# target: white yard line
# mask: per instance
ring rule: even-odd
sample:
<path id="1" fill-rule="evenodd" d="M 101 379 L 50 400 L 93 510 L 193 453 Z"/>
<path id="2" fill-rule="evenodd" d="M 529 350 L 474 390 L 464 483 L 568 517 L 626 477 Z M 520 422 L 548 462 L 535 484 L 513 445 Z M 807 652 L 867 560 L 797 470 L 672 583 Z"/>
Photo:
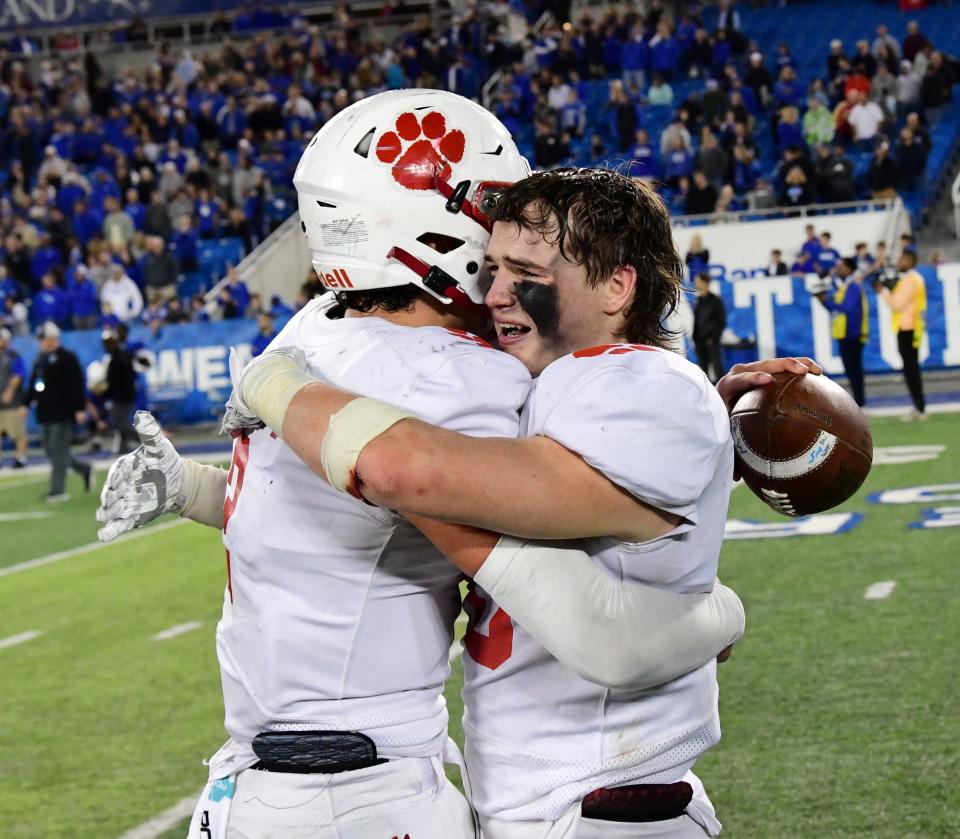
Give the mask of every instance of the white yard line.
<path id="1" fill-rule="evenodd" d="M 152 636 L 152 640 L 157 641 L 164 641 L 172 639 L 200 628 L 203 625 L 198 621 L 191 621 L 175 625 Z"/>
<path id="2" fill-rule="evenodd" d="M 0 640 L 0 649 L 4 649 L 28 642 L 41 636 L 44 633 L 32 630 L 23 632 L 13 636 Z"/>
<path id="3" fill-rule="evenodd" d="M 910 409 L 909 405 L 900 406 L 868 407 L 864 409 L 864 413 L 868 416 L 873 417 L 894 417 L 907 414 Z M 930 414 L 949 413 L 955 413 L 960 411 L 960 403 L 956 402 L 947 402 L 943 403 L 928 404 L 926 407 L 926 413 Z"/>
<path id="4" fill-rule="evenodd" d="M 177 826 L 180 822 L 193 814 L 198 800 L 204 790 L 200 790 L 195 794 L 183 799 L 172 807 L 162 812 L 145 822 L 124 833 L 119 839 L 155 839 L 159 836 Z"/>
<path id="5" fill-rule="evenodd" d="M 463 651 L 463 644 L 459 641 L 454 642 L 449 651 L 448 660 L 450 664 L 461 658 Z"/>
<path id="6" fill-rule="evenodd" d="M 82 546 L 2 568 L 0 568 L 0 577 L 6 576 L 40 567 L 73 557 L 86 554 L 124 542 L 144 537 L 185 524 L 188 519 L 176 519 L 131 532 L 110 543 L 93 542 Z"/>
<path id="7" fill-rule="evenodd" d="M 37 512 L 4 513 L 0 514 L 0 523 L 20 521 L 23 520 L 34 520 L 47 518 L 53 515 L 51 512 L 35 511 Z"/>
<path id="8" fill-rule="evenodd" d="M 865 600 L 880 600 L 888 598 L 892 593 L 896 586 L 896 581 L 880 581 L 869 586 L 865 592 L 864 597 Z"/>

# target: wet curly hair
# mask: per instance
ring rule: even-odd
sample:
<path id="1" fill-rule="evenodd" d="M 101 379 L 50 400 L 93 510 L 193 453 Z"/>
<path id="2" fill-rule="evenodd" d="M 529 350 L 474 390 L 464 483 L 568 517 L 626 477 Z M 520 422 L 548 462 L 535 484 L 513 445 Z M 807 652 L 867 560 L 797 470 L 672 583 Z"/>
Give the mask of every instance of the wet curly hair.
<path id="1" fill-rule="evenodd" d="M 412 310 L 415 302 L 419 295 L 419 289 L 413 284 L 404 285 L 379 289 L 346 291 L 334 291 L 334 296 L 342 309 L 366 313 L 376 310 L 389 313 Z"/>
<path id="2" fill-rule="evenodd" d="M 678 306 L 683 280 L 683 267 L 673 239 L 667 207 L 653 188 L 644 182 L 607 169 L 566 168 L 535 173 L 513 185 L 502 194 L 495 211 L 495 221 L 509 222 L 540 234 L 569 261 L 585 267 L 587 283 L 593 288 L 603 284 L 620 266 L 633 266 L 637 274 L 636 291 L 624 314 L 624 327 L 619 337 L 627 342 L 662 347 L 670 345 L 673 334 L 665 325 L 665 320 Z"/>

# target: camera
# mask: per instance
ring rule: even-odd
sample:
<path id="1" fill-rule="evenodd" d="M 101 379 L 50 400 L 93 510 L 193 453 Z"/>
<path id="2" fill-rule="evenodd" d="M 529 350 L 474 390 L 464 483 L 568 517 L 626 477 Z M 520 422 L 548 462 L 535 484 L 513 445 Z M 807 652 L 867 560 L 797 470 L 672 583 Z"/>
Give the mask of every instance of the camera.
<path id="1" fill-rule="evenodd" d="M 887 266 L 873 272 L 865 278 L 867 283 L 875 289 L 879 284 L 887 289 L 892 290 L 899 280 L 899 273 L 895 267 L 891 266 Z"/>

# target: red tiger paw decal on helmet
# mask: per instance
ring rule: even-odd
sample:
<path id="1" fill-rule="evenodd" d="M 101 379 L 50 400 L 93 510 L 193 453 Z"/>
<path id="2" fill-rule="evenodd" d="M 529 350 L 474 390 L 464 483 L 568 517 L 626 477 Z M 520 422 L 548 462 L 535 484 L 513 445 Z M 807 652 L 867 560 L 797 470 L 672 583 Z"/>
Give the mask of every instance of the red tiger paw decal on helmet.
<path id="1" fill-rule="evenodd" d="M 405 112 L 396 119 L 395 130 L 385 132 L 377 143 L 376 156 L 383 163 L 392 164 L 392 175 L 399 184 L 410 190 L 428 190 L 434 188 L 434 177 L 437 173 L 445 180 L 449 180 L 451 172 L 451 163 L 458 163 L 462 160 L 465 149 L 465 136 L 460 129 L 447 130 L 446 116 L 437 111 L 430 111 L 421 118 L 415 113 Z"/>

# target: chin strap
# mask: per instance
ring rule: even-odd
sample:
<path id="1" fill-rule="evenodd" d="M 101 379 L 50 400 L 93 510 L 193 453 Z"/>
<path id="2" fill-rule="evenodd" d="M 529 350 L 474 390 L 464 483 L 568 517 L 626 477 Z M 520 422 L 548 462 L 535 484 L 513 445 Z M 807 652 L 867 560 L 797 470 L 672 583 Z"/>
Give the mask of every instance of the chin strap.
<path id="1" fill-rule="evenodd" d="M 402 248 L 395 246 L 388 251 L 387 258 L 395 259 L 420 277 L 425 287 L 434 293 L 447 298 L 460 307 L 488 317 L 488 311 L 485 305 L 476 303 L 460 289 L 454 278 L 437 265 L 430 265 Z"/>

